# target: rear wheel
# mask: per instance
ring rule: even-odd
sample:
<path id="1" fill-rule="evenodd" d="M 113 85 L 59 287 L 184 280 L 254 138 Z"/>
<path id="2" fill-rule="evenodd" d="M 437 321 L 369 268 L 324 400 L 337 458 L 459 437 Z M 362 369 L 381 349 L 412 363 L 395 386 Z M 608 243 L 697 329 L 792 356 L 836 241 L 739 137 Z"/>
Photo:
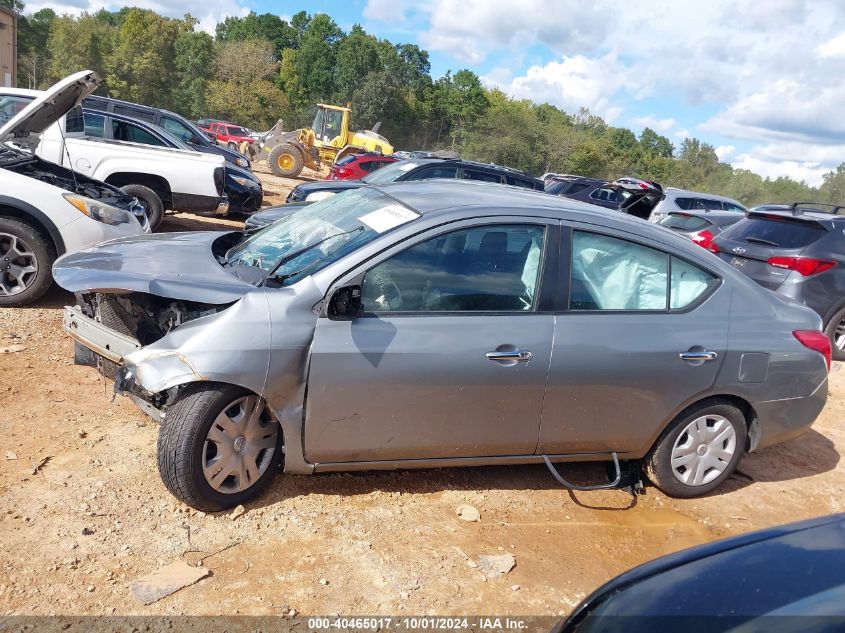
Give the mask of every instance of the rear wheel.
<path id="1" fill-rule="evenodd" d="M 679 416 L 664 432 L 646 458 L 645 463 L 646 476 L 661 490 L 671 497 L 688 498 L 703 495 L 716 488 L 734 472 L 745 450 L 747 439 L 747 427 L 743 413 L 736 407 L 721 400 L 709 400 L 696 405 Z"/>
<path id="2" fill-rule="evenodd" d="M 303 166 L 303 158 L 299 150 L 294 146 L 288 143 L 284 143 L 276 147 L 271 151 L 268 159 L 271 169 L 275 175 L 282 177 L 295 177 L 301 173 Z"/>
<path id="3" fill-rule="evenodd" d="M 156 192 L 149 188 L 138 184 L 130 184 L 120 188 L 127 194 L 136 197 L 144 209 L 149 221 L 151 230 L 156 230 L 161 223 L 164 215 L 164 206 L 162 201 Z"/>
<path id="4" fill-rule="evenodd" d="M 34 302 L 44 294 L 52 283 L 51 269 L 55 256 L 54 249 L 31 225 L 14 218 L 0 217 L 0 307 L 16 307 Z"/>
<path id="5" fill-rule="evenodd" d="M 839 361 L 845 360 L 845 307 L 842 307 L 832 318 L 828 324 L 825 333 L 831 339 L 832 355 L 833 359 Z"/>
<path id="6" fill-rule="evenodd" d="M 168 490 L 186 504 L 203 511 L 217 511 L 243 503 L 259 495 L 278 469 L 282 456 L 282 435 L 280 425 L 273 419 L 263 399 L 236 386 L 207 383 L 186 387 L 168 411 L 159 433 L 157 453 L 159 473 Z"/>

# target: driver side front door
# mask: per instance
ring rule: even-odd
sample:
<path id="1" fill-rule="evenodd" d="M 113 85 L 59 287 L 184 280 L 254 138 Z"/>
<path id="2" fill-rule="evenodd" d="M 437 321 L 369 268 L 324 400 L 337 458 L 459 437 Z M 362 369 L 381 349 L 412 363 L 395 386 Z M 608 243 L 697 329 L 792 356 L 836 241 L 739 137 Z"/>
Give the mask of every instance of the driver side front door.
<path id="1" fill-rule="evenodd" d="M 306 409 L 305 451 L 308 462 L 323 463 L 473 457 L 534 454 L 538 439 L 540 416 L 553 339 L 554 315 L 543 309 L 548 287 L 554 288 L 545 252 L 556 247 L 558 222 L 526 219 L 508 223 L 497 217 L 485 223 L 436 233 L 382 259 L 363 274 L 362 292 L 365 314 L 351 322 L 319 318 L 312 348 Z"/>

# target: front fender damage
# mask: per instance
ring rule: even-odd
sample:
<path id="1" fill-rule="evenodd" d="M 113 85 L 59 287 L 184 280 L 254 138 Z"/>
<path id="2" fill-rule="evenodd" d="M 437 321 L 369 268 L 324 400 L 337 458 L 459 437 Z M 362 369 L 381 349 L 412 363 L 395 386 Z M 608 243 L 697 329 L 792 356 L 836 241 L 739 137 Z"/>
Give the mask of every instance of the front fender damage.
<path id="1" fill-rule="evenodd" d="M 264 394 L 270 355 L 270 336 L 269 311 L 264 289 L 256 289 L 227 309 L 183 324 L 159 340 L 125 356 L 124 369 L 115 385 L 116 392 L 136 392 L 143 397 L 156 395 L 189 383 L 215 381 L 238 385 L 257 394 Z"/>

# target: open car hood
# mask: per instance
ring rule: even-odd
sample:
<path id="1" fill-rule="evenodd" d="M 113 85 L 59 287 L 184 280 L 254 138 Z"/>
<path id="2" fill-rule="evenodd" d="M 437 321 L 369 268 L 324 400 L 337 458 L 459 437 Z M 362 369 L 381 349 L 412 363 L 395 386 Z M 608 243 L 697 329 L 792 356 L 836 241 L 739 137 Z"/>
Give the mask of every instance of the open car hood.
<path id="1" fill-rule="evenodd" d="M 37 144 L 39 136 L 51 125 L 57 121 L 96 89 L 102 83 L 102 79 L 95 71 L 85 70 L 69 76 L 55 84 L 32 102 L 0 128 L 0 142 L 13 142 L 18 145 L 27 147 Z"/>
<path id="2" fill-rule="evenodd" d="M 184 233 L 154 234 L 112 240 L 82 251 L 62 256 L 54 263 L 53 274 L 58 285 L 71 292 L 142 292 L 161 297 L 219 305 L 236 301 L 257 287 L 238 278 L 219 264 L 212 251 L 214 241 L 230 233 L 224 232 L 188 232 Z"/>

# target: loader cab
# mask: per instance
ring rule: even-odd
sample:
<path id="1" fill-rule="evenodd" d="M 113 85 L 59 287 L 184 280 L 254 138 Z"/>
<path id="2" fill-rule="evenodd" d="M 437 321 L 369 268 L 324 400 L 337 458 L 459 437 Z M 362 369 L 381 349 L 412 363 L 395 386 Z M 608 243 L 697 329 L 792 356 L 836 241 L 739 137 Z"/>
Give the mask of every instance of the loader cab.
<path id="1" fill-rule="evenodd" d="M 330 145 L 336 147 L 342 147 L 346 145 L 346 139 L 348 134 L 349 114 L 350 110 L 347 108 L 319 104 L 312 127 L 315 135 L 315 141 L 319 144 Z"/>

